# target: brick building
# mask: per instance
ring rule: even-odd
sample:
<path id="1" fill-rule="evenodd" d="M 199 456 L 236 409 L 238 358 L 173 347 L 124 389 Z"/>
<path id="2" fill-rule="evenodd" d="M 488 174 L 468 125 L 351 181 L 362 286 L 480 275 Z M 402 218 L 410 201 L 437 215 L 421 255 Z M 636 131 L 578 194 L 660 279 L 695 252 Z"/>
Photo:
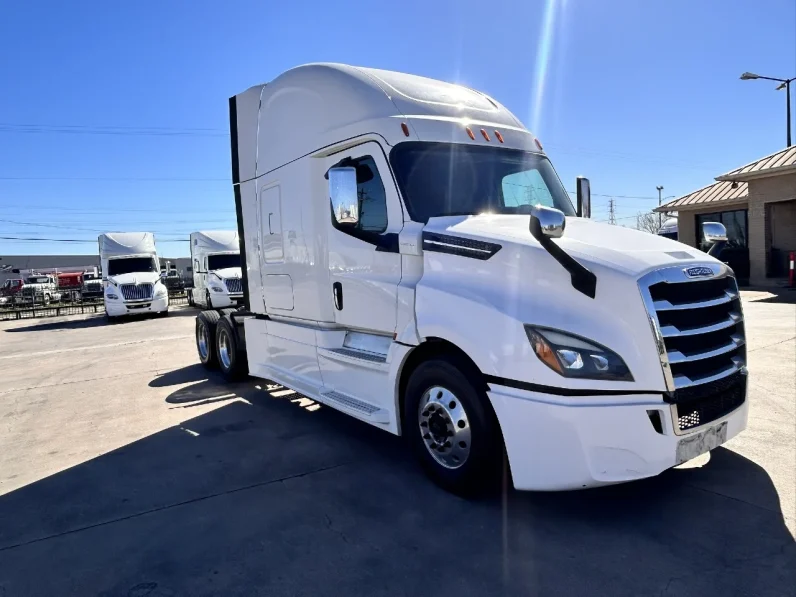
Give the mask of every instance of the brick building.
<path id="1" fill-rule="evenodd" d="M 678 241 L 696 247 L 702 245 L 701 224 L 707 221 L 718 221 L 726 226 L 730 243 L 721 258 L 732 266 L 741 281 L 747 281 L 754 285 L 768 285 L 777 284 L 787 277 L 788 253 L 796 250 L 796 146 L 792 146 L 717 177 L 712 184 L 665 204 L 655 210 L 669 213 L 676 212 L 678 217 Z"/>

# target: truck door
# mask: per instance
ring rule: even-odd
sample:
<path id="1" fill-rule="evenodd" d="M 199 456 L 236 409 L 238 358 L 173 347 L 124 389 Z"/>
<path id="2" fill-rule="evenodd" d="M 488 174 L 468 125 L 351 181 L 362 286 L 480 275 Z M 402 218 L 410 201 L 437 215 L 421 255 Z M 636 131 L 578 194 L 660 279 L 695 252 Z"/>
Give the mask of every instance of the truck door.
<path id="1" fill-rule="evenodd" d="M 393 177 L 381 147 L 376 142 L 369 142 L 344 152 L 327 158 L 327 168 L 338 166 L 354 166 L 357 173 L 358 221 L 354 224 L 339 223 L 331 212 L 328 222 L 330 284 L 329 296 L 334 305 L 335 321 L 340 324 L 367 332 L 392 335 L 396 327 L 397 290 L 401 277 L 401 257 L 398 251 L 398 234 L 403 226 L 402 212 Z"/>

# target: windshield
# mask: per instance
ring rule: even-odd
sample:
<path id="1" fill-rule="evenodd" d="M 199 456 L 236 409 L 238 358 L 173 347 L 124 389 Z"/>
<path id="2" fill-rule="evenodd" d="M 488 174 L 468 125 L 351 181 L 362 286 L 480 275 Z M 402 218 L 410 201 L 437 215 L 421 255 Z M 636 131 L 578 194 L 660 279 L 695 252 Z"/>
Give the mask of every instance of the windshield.
<path id="1" fill-rule="evenodd" d="M 210 271 L 235 267 L 241 267 L 241 261 L 239 252 L 232 254 L 221 254 L 208 256 L 208 270 Z"/>
<path id="2" fill-rule="evenodd" d="M 149 272 L 156 272 L 157 270 L 154 259 L 150 257 L 136 257 L 132 258 L 110 259 L 108 265 L 108 275 L 112 276 L 130 273 Z"/>
<path id="3" fill-rule="evenodd" d="M 41 284 L 49 282 L 49 278 L 45 276 L 34 276 L 27 278 L 27 283 L 30 284 Z"/>
<path id="4" fill-rule="evenodd" d="M 529 214 L 531 206 L 540 205 L 556 208 L 568 215 L 575 215 L 573 206 L 546 156 L 518 150 L 442 143 L 406 142 L 398 145 L 391 151 L 390 159 L 410 215 L 414 221 L 426 223 L 430 217 L 453 215 L 472 215 L 484 213 L 515 214 Z"/>

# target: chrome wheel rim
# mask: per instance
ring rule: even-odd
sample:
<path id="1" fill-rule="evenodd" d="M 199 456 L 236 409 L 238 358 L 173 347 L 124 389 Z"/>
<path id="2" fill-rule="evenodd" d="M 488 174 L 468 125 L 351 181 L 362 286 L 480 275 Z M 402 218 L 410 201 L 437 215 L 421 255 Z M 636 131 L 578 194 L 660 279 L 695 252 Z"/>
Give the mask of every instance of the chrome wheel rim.
<path id="1" fill-rule="evenodd" d="M 228 334 L 223 330 L 218 331 L 218 348 L 219 358 L 225 370 L 229 370 L 231 366 L 230 351 L 230 344 Z"/>
<path id="2" fill-rule="evenodd" d="M 457 469 L 465 464 L 469 456 L 471 448 L 471 432 L 467 414 L 459 399 L 449 390 L 440 386 L 434 386 L 427 390 L 421 398 L 418 411 L 418 421 L 421 437 L 428 451 L 437 463 L 448 469 Z"/>
<path id="3" fill-rule="evenodd" d="M 206 361 L 208 357 L 208 343 L 209 345 L 207 326 L 203 324 L 199 324 L 197 331 L 197 344 L 201 359 L 204 361 Z"/>

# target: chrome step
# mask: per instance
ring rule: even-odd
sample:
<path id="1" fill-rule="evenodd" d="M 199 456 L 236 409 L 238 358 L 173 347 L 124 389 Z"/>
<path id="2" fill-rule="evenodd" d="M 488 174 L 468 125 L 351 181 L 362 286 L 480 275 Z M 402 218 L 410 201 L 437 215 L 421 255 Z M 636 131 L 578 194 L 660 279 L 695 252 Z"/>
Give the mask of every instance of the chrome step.
<path id="1" fill-rule="evenodd" d="M 355 412 L 374 422 L 381 423 L 389 423 L 389 415 L 387 411 L 374 405 L 351 396 L 334 390 L 329 390 L 320 392 L 321 397 L 337 404 L 346 410 Z"/>
<path id="2" fill-rule="evenodd" d="M 344 348 L 326 349 L 330 352 L 348 357 L 367 361 L 377 363 L 386 363 L 386 355 L 342 347 Z"/>

